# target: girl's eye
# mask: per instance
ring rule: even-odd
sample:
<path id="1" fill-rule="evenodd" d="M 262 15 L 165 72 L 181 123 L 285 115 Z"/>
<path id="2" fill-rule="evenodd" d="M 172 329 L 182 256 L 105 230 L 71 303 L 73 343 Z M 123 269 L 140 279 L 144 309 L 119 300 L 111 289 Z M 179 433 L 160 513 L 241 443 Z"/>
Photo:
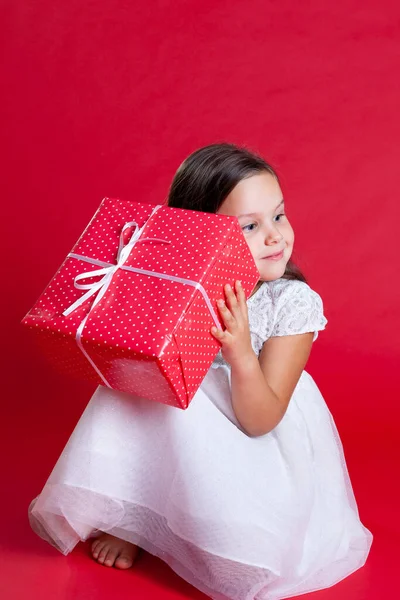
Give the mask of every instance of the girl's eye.
<path id="1" fill-rule="evenodd" d="M 243 232 L 244 231 L 253 231 L 253 230 L 256 226 L 256 224 L 252 223 L 250 224 L 242 227 Z"/>
<path id="2" fill-rule="evenodd" d="M 279 222 L 281 221 L 281 217 L 283 217 L 286 215 L 283 213 L 280 214 L 275 216 L 274 219 L 275 222 Z"/>

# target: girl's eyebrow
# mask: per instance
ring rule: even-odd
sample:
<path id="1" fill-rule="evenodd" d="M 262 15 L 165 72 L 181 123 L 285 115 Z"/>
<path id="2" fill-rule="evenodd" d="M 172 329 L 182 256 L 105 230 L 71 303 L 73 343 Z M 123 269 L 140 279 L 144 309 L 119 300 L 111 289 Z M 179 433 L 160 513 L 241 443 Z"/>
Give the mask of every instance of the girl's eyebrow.
<path id="1" fill-rule="evenodd" d="M 245 214 L 242 214 L 237 217 L 237 218 L 246 217 L 255 217 L 260 216 L 261 213 L 249 213 Z M 279 208 L 284 204 L 284 199 L 282 199 L 282 201 L 278 204 L 274 210 L 275 211 Z"/>

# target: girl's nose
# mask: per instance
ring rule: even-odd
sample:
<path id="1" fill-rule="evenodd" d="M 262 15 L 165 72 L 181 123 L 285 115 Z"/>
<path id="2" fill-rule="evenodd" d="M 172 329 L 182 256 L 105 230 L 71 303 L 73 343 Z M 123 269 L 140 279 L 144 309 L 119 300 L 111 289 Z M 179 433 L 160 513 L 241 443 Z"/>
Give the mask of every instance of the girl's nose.
<path id="1" fill-rule="evenodd" d="M 283 238 L 283 236 L 279 231 L 279 230 L 274 227 L 267 232 L 265 239 L 265 244 L 268 245 L 281 242 Z"/>

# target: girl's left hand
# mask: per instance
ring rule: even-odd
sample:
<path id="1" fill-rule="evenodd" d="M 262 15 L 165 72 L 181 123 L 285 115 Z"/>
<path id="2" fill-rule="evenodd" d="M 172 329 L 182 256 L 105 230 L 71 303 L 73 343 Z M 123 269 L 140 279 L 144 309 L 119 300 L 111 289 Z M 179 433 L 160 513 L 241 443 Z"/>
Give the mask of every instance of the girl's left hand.
<path id="1" fill-rule="evenodd" d="M 224 286 L 226 301 L 222 299 L 217 301 L 217 305 L 221 318 L 227 330 L 223 331 L 214 326 L 211 329 L 211 333 L 222 345 L 221 349 L 223 357 L 232 367 L 242 361 L 251 356 L 255 356 L 251 343 L 248 316 L 248 312 L 245 293 L 241 285 L 240 281 L 235 281 L 235 287 L 236 293 L 229 284 Z"/>

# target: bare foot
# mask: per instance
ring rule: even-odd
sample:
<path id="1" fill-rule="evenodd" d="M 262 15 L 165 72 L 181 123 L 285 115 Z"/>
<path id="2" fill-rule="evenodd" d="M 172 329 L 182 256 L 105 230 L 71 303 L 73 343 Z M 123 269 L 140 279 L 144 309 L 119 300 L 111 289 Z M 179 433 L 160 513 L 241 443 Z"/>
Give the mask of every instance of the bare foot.
<path id="1" fill-rule="evenodd" d="M 109 567 L 115 566 L 117 568 L 122 569 L 126 569 L 130 568 L 137 557 L 139 551 L 139 547 L 128 542 L 108 534 L 103 534 L 94 541 L 91 548 L 93 558 L 99 563 Z"/>

